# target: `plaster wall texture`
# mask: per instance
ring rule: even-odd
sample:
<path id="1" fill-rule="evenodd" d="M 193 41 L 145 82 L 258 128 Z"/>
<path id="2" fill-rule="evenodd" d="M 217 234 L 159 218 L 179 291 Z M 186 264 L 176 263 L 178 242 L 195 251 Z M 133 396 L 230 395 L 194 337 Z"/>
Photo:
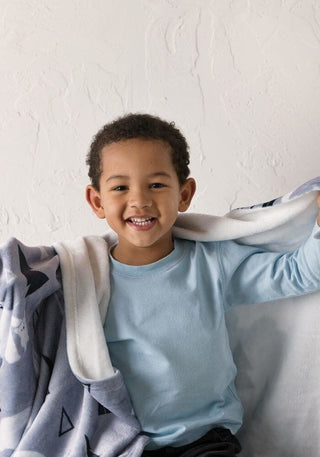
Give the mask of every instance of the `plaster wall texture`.
<path id="1" fill-rule="evenodd" d="M 279 196 L 320 173 L 320 0 L 81 0 L 0 0 L 0 242 L 14 235 L 27 244 L 45 244 L 86 234 L 103 234 L 107 225 L 94 216 L 84 199 L 84 187 L 88 183 L 85 158 L 92 136 L 104 124 L 125 113 L 146 111 L 177 123 L 190 143 L 192 175 L 198 180 L 198 191 L 190 211 L 223 214 L 232 208 L 260 202 Z"/>

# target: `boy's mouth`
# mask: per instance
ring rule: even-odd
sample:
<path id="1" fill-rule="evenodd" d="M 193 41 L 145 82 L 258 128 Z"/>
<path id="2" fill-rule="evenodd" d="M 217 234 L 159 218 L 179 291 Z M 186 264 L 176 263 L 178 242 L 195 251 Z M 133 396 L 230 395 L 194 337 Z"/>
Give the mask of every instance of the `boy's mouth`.
<path id="1" fill-rule="evenodd" d="M 153 217 L 131 217 L 126 220 L 130 225 L 133 225 L 139 227 L 147 227 L 154 224 L 152 223 L 157 219 Z"/>
<path id="2" fill-rule="evenodd" d="M 127 220 L 127 222 L 131 222 L 133 224 L 138 225 L 142 227 L 148 225 L 156 219 L 153 217 L 129 217 Z"/>

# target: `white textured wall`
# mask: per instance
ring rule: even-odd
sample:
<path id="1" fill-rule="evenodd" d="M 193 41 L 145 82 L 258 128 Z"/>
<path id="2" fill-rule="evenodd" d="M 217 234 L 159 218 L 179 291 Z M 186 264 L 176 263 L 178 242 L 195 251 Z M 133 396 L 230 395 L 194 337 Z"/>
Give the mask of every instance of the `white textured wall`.
<path id="1" fill-rule="evenodd" d="M 105 232 L 105 223 L 95 218 L 84 200 L 84 188 L 87 182 L 85 156 L 92 136 L 103 124 L 124 113 L 134 111 L 146 111 L 176 122 L 190 142 L 193 174 L 198 179 L 198 193 L 191 210 L 221 214 L 234 207 L 271 199 L 320 173 L 320 0 L 55 0 L 0 0 L 0 242 L 11 236 L 17 236 L 28 244 L 50 243 L 57 240 L 83 234 Z"/>

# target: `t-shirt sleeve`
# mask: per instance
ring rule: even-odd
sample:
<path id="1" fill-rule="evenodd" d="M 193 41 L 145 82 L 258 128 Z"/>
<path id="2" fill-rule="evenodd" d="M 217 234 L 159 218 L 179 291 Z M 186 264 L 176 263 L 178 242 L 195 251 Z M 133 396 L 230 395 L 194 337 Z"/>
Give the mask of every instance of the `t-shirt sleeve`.
<path id="1" fill-rule="evenodd" d="M 241 245 L 233 241 L 225 241 L 220 243 L 220 265 L 224 276 L 223 280 L 226 305 L 249 304 L 266 302 L 286 297 L 301 295 L 314 292 L 320 288 L 320 228 L 316 223 L 312 232 L 305 242 L 297 249 L 291 253 L 280 253 L 267 251 L 255 246 Z"/>

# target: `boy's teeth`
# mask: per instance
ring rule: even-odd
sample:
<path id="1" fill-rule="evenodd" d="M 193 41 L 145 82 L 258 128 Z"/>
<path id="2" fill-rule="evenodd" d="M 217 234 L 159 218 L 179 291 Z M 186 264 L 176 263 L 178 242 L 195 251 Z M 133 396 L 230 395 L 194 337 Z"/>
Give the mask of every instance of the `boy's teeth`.
<path id="1" fill-rule="evenodd" d="M 129 220 L 134 223 L 138 225 L 146 225 L 153 219 L 151 218 L 130 218 Z"/>

